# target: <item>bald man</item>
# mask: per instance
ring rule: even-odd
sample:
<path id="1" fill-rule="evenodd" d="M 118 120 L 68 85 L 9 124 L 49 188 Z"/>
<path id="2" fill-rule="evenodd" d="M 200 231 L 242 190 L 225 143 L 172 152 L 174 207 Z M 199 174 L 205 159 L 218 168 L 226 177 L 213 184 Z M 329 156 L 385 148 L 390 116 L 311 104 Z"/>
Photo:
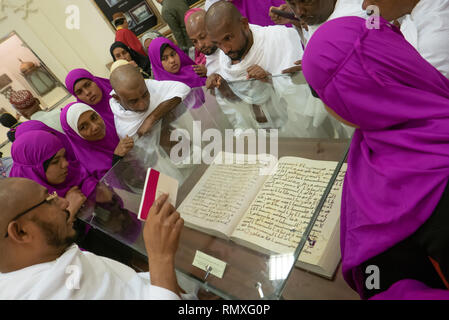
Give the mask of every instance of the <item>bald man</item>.
<path id="1" fill-rule="evenodd" d="M 445 0 L 398 0 L 394 1 L 388 0 L 366 0 L 362 3 L 365 10 L 369 5 L 377 5 L 380 11 L 380 15 L 389 21 L 398 20 L 400 27 L 402 33 L 408 42 L 412 44 L 423 57 L 444 75 L 449 79 L 449 1 Z"/>
<path id="2" fill-rule="evenodd" d="M 219 70 L 219 52 L 217 46 L 212 43 L 209 37 L 207 32 L 205 23 L 206 11 L 203 10 L 192 13 L 188 18 L 186 22 L 186 30 L 189 37 L 196 49 L 198 51 L 202 53 L 206 56 L 206 64 L 204 69 L 200 66 L 194 66 L 195 71 L 198 75 L 203 76 L 209 75 L 215 73 Z"/>
<path id="3" fill-rule="evenodd" d="M 129 63 L 116 68 L 110 75 L 110 81 L 112 88 L 110 103 L 111 109 L 114 114 L 114 119 L 117 132 L 120 138 L 142 136 L 149 132 L 154 125 L 165 115 L 178 105 L 190 93 L 190 88 L 186 85 L 180 82 L 174 81 L 160 81 L 148 79 L 144 79 L 137 68 Z"/>
<path id="4" fill-rule="evenodd" d="M 0 254 L 0 299 L 14 300 L 19 299 L 112 299 L 116 300 L 129 299 L 180 299 L 180 289 L 178 285 L 174 268 L 174 259 L 184 221 L 167 200 L 167 195 L 161 196 L 151 208 L 143 232 L 151 276 L 147 273 L 138 274 L 130 268 L 118 262 L 83 251 L 73 244 L 76 234 L 73 228 L 73 217 L 67 210 L 68 203 L 65 199 L 48 194 L 48 190 L 31 180 L 20 178 L 8 178 L 0 180 L 0 201 L 2 208 L 0 215 Z"/>
<path id="5" fill-rule="evenodd" d="M 328 137 L 333 130 L 321 130 L 320 125 L 328 116 L 323 106 L 306 110 L 307 100 L 311 94 L 306 84 L 297 85 L 288 77 L 270 77 L 274 75 L 280 75 L 282 71 L 302 58 L 303 52 L 299 35 L 295 29 L 282 26 L 274 26 L 262 27 L 249 24 L 232 3 L 225 1 L 219 1 L 211 6 L 206 15 L 206 28 L 212 42 L 217 45 L 220 50 L 219 62 L 220 68 L 217 72 L 209 76 L 206 83 L 207 89 L 216 89 L 218 100 L 225 95 L 224 91 L 230 85 L 233 91 L 243 102 L 231 109 L 228 115 L 235 128 L 245 127 L 249 120 L 251 128 L 262 128 L 279 129 L 279 136 L 292 137 Z M 261 81 L 230 84 L 231 81 L 254 79 Z M 233 102 L 228 99 L 219 104 L 229 105 Z M 261 112 L 266 119 L 262 121 Z"/>

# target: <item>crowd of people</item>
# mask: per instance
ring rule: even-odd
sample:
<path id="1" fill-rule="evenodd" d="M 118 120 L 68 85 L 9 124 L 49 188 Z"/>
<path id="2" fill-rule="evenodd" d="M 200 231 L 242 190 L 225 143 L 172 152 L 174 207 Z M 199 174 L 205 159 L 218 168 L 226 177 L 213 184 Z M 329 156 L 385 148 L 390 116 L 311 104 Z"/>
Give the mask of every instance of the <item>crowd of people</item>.
<path id="1" fill-rule="evenodd" d="M 100 181 L 111 167 L 130 152 L 139 138 L 148 134 L 157 122 L 182 102 L 193 89 L 203 87 L 212 91 L 234 128 L 276 128 L 286 136 L 328 137 L 330 133 L 353 134 L 343 192 L 341 212 L 341 244 L 343 277 L 362 299 L 449 299 L 449 234 L 446 227 L 448 199 L 449 160 L 449 105 L 449 2 L 444 0 L 228 0 L 206 0 L 205 8 L 190 9 L 184 1 L 157 0 L 162 4 L 162 15 L 172 30 L 177 44 L 154 31 L 149 31 L 140 39 L 129 29 L 123 13 L 115 13 L 116 39 L 109 49 L 114 62 L 109 79 L 97 77 L 84 68 L 70 71 L 65 80 L 66 89 L 78 100 L 60 110 L 45 112 L 30 91 L 22 90 L 11 94 L 10 103 L 28 121 L 20 122 L 13 115 L 2 114 L 1 123 L 9 128 L 12 160 L 0 160 L 0 201 L 3 205 L 0 221 L 0 231 L 6 235 L 0 238 L 0 299 L 178 299 L 187 297 L 177 283 L 174 260 L 183 224 L 182 218 L 162 195 L 153 205 L 143 231 L 151 276 L 140 274 L 118 262 L 83 251 L 74 243 L 76 214 L 88 199 L 107 205 L 114 201 L 113 192 Z M 84 283 L 79 291 L 65 287 L 66 267 L 73 264 L 80 265 Z M 377 265 L 381 271 L 380 287 L 372 291 L 366 287 L 366 266 Z M 289 79 L 299 72 L 303 73 L 308 85 L 298 85 Z M 253 80 L 251 86 L 232 86 L 238 80 Z M 377 19 L 377 28 L 367 28 L 367 19 Z M 238 97 L 243 103 L 232 106 L 230 95 Z M 379 7 L 380 17 L 372 16 L 372 5 Z M 195 54 L 189 57 L 189 46 L 194 46 Z M 198 96 L 197 108 L 205 98 Z M 274 86 L 279 96 L 270 93 Z"/>

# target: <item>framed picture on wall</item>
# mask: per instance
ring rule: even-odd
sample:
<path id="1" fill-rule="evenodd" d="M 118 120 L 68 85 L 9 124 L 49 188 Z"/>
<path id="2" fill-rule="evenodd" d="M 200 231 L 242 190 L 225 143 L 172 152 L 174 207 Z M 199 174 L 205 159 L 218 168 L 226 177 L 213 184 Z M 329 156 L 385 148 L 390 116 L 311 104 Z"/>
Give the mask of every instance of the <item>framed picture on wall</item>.
<path id="1" fill-rule="evenodd" d="M 125 15 L 130 30 L 134 32 L 138 37 L 150 29 L 158 29 L 165 25 L 158 11 L 151 0 L 92 0 L 114 32 L 116 29 L 114 25 L 112 16 L 116 13 L 121 12 Z"/>
<path id="2" fill-rule="evenodd" d="M 188 3 L 191 8 L 195 7 L 199 7 L 199 6 L 204 4 L 205 2 L 205 0 L 187 0 Z"/>
<path id="3" fill-rule="evenodd" d="M 130 10 L 129 12 L 132 17 L 137 24 L 140 24 L 154 16 L 154 14 L 151 10 L 148 5 L 145 1 L 143 1 L 135 7 Z"/>

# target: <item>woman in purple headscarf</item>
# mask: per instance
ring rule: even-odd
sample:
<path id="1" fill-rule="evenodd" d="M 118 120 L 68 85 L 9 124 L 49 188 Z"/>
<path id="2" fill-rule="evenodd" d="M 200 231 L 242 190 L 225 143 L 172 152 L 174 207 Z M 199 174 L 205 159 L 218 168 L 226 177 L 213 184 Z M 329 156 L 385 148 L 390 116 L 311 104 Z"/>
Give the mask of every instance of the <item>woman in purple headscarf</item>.
<path id="1" fill-rule="evenodd" d="M 308 43 L 302 62 L 303 72 L 309 84 L 337 118 L 358 127 L 353 137 L 348 158 L 348 167 L 344 184 L 341 213 L 341 246 L 343 263 L 342 268 L 345 279 L 364 299 L 390 288 L 392 284 L 406 278 L 418 280 L 430 288 L 444 289 L 449 277 L 449 217 L 448 213 L 449 203 L 449 80 L 425 60 L 404 38 L 398 29 L 381 18 L 379 29 L 368 29 L 366 20 L 356 17 L 345 17 L 330 21 L 319 28 Z M 365 285 L 376 277 L 380 277 L 380 290 Z"/>
<path id="2" fill-rule="evenodd" d="M 55 192 L 61 197 L 65 197 L 69 202 L 69 212 L 76 213 L 87 198 L 94 194 L 98 181 L 89 175 L 85 169 L 76 161 L 68 161 L 66 158 L 66 151 L 63 144 L 57 136 L 49 132 L 38 130 L 34 130 L 20 134 L 12 145 L 11 149 L 11 153 L 14 163 L 10 173 L 10 177 L 18 177 L 27 178 L 32 180 L 47 188 L 50 193 Z"/>
<path id="3" fill-rule="evenodd" d="M 112 90 L 109 79 L 102 78 L 93 76 L 90 72 L 84 69 L 74 69 L 67 74 L 65 81 L 67 90 L 74 96 L 76 97 L 78 102 L 84 103 L 92 107 L 109 126 L 115 127 L 114 120 L 114 116 L 111 110 L 109 102 L 111 98 L 110 94 Z"/>
<path id="4" fill-rule="evenodd" d="M 206 77 L 199 77 L 195 72 L 193 68 L 195 62 L 186 55 L 181 49 L 168 39 L 164 38 L 156 38 L 151 43 L 148 49 L 149 60 L 150 59 L 155 80 L 168 80 L 181 82 L 187 85 L 191 88 L 200 87 L 204 86 L 206 82 Z"/>
<path id="5" fill-rule="evenodd" d="M 35 120 L 30 120 L 25 122 L 18 126 L 15 133 L 15 137 L 18 137 L 27 132 L 32 131 L 43 131 L 51 133 L 57 137 L 61 142 L 66 152 L 65 153 L 67 160 L 73 161 L 77 161 L 77 159 L 71 144 L 66 135 L 44 124 L 43 122 Z"/>
<path id="6" fill-rule="evenodd" d="M 153 74 L 155 80 L 168 80 L 181 82 L 187 85 L 191 88 L 198 88 L 192 91 L 186 99 L 185 102 L 188 108 L 193 108 L 193 109 L 201 107 L 205 101 L 205 96 L 203 91 L 200 87 L 205 86 L 206 81 L 206 77 L 201 77 L 197 75 L 193 68 L 195 62 L 191 59 L 178 47 L 169 40 L 165 38 L 156 38 L 151 43 L 148 49 L 148 53 L 152 66 Z"/>
<path id="7" fill-rule="evenodd" d="M 61 110 L 61 125 L 70 142 L 79 161 L 87 170 L 92 175 L 99 180 L 103 177 L 112 166 L 116 162 L 131 150 L 134 144 L 133 139 L 128 137 L 120 140 L 117 135 L 115 129 L 110 123 L 103 120 L 99 113 L 89 106 L 83 103 L 71 103 Z"/>

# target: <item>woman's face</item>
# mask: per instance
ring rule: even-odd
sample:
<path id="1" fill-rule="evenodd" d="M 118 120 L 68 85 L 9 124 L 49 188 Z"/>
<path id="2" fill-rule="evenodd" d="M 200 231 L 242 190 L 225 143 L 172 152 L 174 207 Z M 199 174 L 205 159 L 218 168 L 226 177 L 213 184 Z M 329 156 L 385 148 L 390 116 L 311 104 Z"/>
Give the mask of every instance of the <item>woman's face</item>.
<path id="1" fill-rule="evenodd" d="M 74 92 L 77 98 L 83 102 L 89 105 L 95 105 L 99 103 L 102 99 L 103 95 L 102 91 L 95 82 L 89 79 L 82 79 L 75 83 Z"/>
<path id="2" fill-rule="evenodd" d="M 179 72 L 181 66 L 180 59 L 180 58 L 176 51 L 170 47 L 167 47 L 164 51 L 161 58 L 162 64 L 163 67 L 165 71 L 175 74 L 175 73 Z"/>
<path id="3" fill-rule="evenodd" d="M 129 52 L 126 50 L 120 47 L 113 49 L 113 52 L 112 52 L 116 60 L 125 60 L 129 62 L 133 59 L 132 58 Z"/>
<path id="4" fill-rule="evenodd" d="M 103 120 L 96 112 L 92 111 L 86 111 L 79 117 L 78 122 L 78 131 L 81 136 L 88 141 L 97 141 L 102 139 L 106 136 L 106 131 L 105 124 Z"/>
<path id="5" fill-rule="evenodd" d="M 66 180 L 68 173 L 68 168 L 69 164 L 65 157 L 65 148 L 61 148 L 56 154 L 51 161 L 45 173 L 46 173 L 47 182 L 52 185 L 57 185 L 62 183 Z"/>

